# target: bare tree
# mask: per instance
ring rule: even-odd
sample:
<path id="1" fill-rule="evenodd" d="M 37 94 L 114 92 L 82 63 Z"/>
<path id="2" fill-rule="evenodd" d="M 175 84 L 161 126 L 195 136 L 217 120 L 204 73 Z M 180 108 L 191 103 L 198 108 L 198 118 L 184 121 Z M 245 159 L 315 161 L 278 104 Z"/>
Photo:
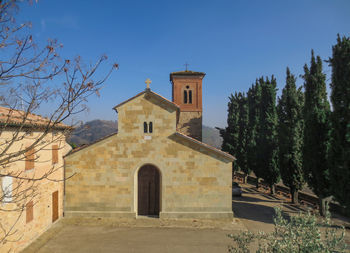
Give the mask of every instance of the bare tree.
<path id="1" fill-rule="evenodd" d="M 96 73 L 107 60 L 106 56 L 100 57 L 94 65 L 83 64 L 79 56 L 71 60 L 61 58 L 59 53 L 62 49 L 62 45 L 55 40 L 48 40 L 45 46 L 40 47 L 34 40 L 30 32 L 30 23 L 17 24 L 14 18 L 18 12 L 20 5 L 25 3 L 18 0 L 0 0 L 0 135 L 0 181 L 12 179 L 16 181 L 8 185 L 9 189 L 0 189 L 0 204 L 10 198 L 12 205 L 4 207 L 0 205 L 0 212 L 15 212 L 18 218 L 13 224 L 3 224 L 0 220 L 0 246 L 10 241 L 17 232 L 16 224 L 25 209 L 35 198 L 38 193 L 37 188 L 42 180 L 57 180 L 50 177 L 60 168 L 52 166 L 42 173 L 29 175 L 12 165 L 22 161 L 47 162 L 40 158 L 41 151 L 52 149 L 52 143 L 60 143 L 58 149 L 62 149 L 65 142 L 65 135 L 73 128 L 64 124 L 70 117 L 87 109 L 86 104 L 87 98 L 92 95 L 99 95 L 99 91 L 114 69 L 118 68 L 118 64 L 111 64 L 104 73 Z M 35 114 L 43 107 L 52 108 L 46 117 L 42 117 Z M 31 140 L 29 145 L 25 146 L 23 140 Z M 11 196 L 7 195 L 11 189 Z M 16 241 L 20 238 L 18 234 Z"/>

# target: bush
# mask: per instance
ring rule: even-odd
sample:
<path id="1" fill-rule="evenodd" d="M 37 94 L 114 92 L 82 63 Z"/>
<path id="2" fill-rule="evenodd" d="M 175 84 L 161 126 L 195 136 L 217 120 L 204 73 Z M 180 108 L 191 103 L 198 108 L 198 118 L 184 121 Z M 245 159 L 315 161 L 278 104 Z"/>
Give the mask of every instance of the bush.
<path id="1" fill-rule="evenodd" d="M 269 233 L 259 232 L 260 233 L 244 232 L 237 235 L 230 234 L 227 236 L 233 239 L 234 245 L 229 245 L 229 253 L 249 253 L 253 247 L 257 248 L 256 253 L 269 253 L 273 252 L 290 253 L 299 252 L 312 253 L 347 252 L 347 246 L 344 241 L 345 231 L 344 227 L 338 228 L 333 226 L 330 220 L 330 216 L 328 211 L 326 218 L 322 218 L 321 222 L 318 222 L 317 217 L 309 213 L 305 214 L 300 213 L 299 215 L 288 218 L 283 217 L 281 209 L 275 208 L 276 215 L 274 219 L 275 228 L 273 232 Z"/>

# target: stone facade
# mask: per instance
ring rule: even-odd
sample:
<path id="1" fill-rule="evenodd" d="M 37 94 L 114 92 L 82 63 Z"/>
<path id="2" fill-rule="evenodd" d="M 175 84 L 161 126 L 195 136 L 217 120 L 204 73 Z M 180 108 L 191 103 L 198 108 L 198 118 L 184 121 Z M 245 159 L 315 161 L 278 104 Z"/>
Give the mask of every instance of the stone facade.
<path id="1" fill-rule="evenodd" d="M 179 122 L 177 126 L 178 131 L 186 135 L 196 139 L 200 141 L 202 140 L 202 112 L 198 111 L 182 111 L 179 118 Z"/>
<path id="2" fill-rule="evenodd" d="M 1 175 L 7 175 L 10 171 L 12 175 L 18 175 L 23 178 L 39 178 L 46 173 L 50 172 L 49 180 L 45 179 L 33 182 L 22 179 L 0 176 L 0 194 L 2 197 L 0 204 L 0 223 L 4 230 L 0 230 L 0 240 L 5 237 L 4 231 L 11 233 L 5 239 L 5 243 L 0 245 L 0 252 L 18 252 L 28 245 L 50 227 L 53 222 L 53 194 L 58 191 L 57 211 L 58 220 L 63 216 L 63 193 L 64 185 L 63 181 L 64 175 L 64 164 L 63 156 L 70 150 L 70 146 L 65 142 L 65 136 L 60 132 L 51 133 L 44 138 L 36 148 L 35 157 L 32 169 L 26 169 L 26 158 L 23 157 L 19 160 L 1 168 Z M 38 129 L 33 132 L 20 131 L 18 135 L 24 137 L 16 141 L 7 152 L 7 154 L 20 150 L 34 142 L 43 133 Z M 12 138 L 13 134 L 17 130 L 13 128 L 3 130 L 0 136 L 0 143 L 4 143 Z M 8 191 L 4 199 L 4 192 L 8 185 L 5 181 L 10 182 L 12 191 Z M 32 215 L 27 212 L 28 202 L 33 202 L 32 211 Z M 29 187 L 31 190 L 26 192 L 27 198 L 20 192 Z M 58 146 L 57 151 L 54 155 L 52 150 L 54 145 Z M 52 162 L 53 157 L 57 155 L 55 163 Z M 25 207 L 21 212 L 21 206 Z M 28 215 L 31 216 L 30 220 Z"/>
<path id="3" fill-rule="evenodd" d="M 223 152 L 177 132 L 177 124 L 182 117 L 178 106 L 148 89 L 138 95 L 115 107 L 118 113 L 118 133 L 110 136 L 91 145 L 71 153 L 65 159 L 66 176 L 75 175 L 66 182 L 65 195 L 65 216 L 70 217 L 79 216 L 136 217 L 138 213 L 138 173 L 146 165 L 153 165 L 159 171 L 159 218 L 229 218 L 233 216 L 232 209 L 232 165 L 233 157 Z M 144 124 L 153 123 L 153 133 L 145 133 Z"/>

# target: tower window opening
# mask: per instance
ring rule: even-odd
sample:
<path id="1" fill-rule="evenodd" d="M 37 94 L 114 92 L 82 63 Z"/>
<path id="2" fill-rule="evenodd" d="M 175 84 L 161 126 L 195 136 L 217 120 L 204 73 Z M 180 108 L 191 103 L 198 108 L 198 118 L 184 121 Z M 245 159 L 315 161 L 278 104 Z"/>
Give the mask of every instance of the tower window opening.
<path id="1" fill-rule="evenodd" d="M 187 96 L 187 92 L 188 91 L 184 90 L 184 104 L 187 104 L 188 102 Z"/>
<path id="2" fill-rule="evenodd" d="M 148 133 L 148 125 L 145 121 L 144 124 L 144 133 Z"/>
<path id="3" fill-rule="evenodd" d="M 192 90 L 189 90 L 189 104 L 192 104 Z"/>
<path id="4" fill-rule="evenodd" d="M 153 123 L 151 122 L 149 122 L 149 133 L 152 133 L 153 131 Z"/>

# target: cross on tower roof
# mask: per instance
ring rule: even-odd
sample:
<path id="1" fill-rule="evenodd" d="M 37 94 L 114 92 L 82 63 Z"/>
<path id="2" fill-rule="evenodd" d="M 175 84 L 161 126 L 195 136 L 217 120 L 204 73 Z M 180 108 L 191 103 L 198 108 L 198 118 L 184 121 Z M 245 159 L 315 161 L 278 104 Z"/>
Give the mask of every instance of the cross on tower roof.
<path id="1" fill-rule="evenodd" d="M 150 88 L 149 84 L 152 82 L 148 77 L 145 82 L 147 85 L 147 89 L 151 89 Z"/>
<path id="2" fill-rule="evenodd" d="M 185 71 L 188 71 L 188 66 L 189 64 L 187 62 L 183 65 L 187 68 L 186 69 Z"/>

